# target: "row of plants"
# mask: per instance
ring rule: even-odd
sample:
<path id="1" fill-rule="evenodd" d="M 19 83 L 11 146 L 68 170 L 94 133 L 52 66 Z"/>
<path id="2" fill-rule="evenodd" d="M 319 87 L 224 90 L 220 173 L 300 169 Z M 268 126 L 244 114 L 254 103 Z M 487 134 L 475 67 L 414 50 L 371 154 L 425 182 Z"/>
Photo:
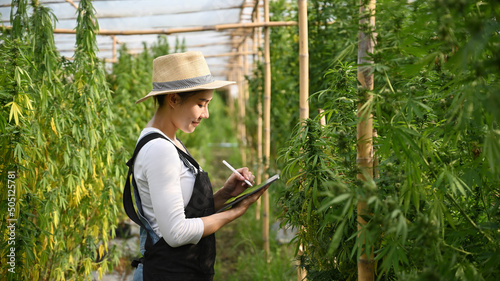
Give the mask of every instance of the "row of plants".
<path id="1" fill-rule="evenodd" d="M 298 123 L 298 36 L 296 27 L 272 28 L 272 150 L 270 170 L 283 171 L 287 184 L 277 196 L 270 197 L 283 208 L 272 208 L 286 223 L 299 227 L 296 244 L 305 246 L 300 261 L 310 280 L 351 280 L 356 278 L 357 259 L 364 250 L 373 251 L 377 278 L 394 280 L 493 280 L 499 273 L 499 212 L 500 132 L 498 127 L 500 102 L 498 76 L 500 68 L 498 22 L 499 5 L 493 1 L 467 2 L 456 0 L 434 1 L 383 1 L 377 2 L 376 49 L 372 55 L 375 86 L 369 106 L 378 134 L 374 146 L 379 163 L 374 181 L 356 181 L 356 108 L 359 101 L 356 58 L 358 23 L 358 7 L 355 1 L 309 1 L 310 87 L 310 120 Z M 119 259 L 108 245 L 118 221 L 123 219 L 119 197 L 124 165 L 141 130 L 153 114 L 153 103 L 134 104 L 136 100 L 150 90 L 152 58 L 171 52 L 165 38 L 160 37 L 158 43 L 137 56 L 130 56 L 123 45 L 118 60 L 109 74 L 104 72 L 103 65 L 96 57 L 95 31 L 99 28 L 90 1 L 79 2 L 76 51 L 74 60 L 68 61 L 58 55 L 53 39 L 54 15 L 36 1 L 12 1 L 17 10 L 11 16 L 12 29 L 0 33 L 2 69 L 0 84 L 2 152 L 2 177 L 15 191 L 15 197 L 2 192 L 0 207 L 6 218 L 15 219 L 15 232 L 6 226 L 14 221 L 2 220 L 2 275 L 11 279 L 86 279 L 94 270 L 102 274 Z M 230 126 L 225 120 L 224 96 L 218 94 L 211 104 L 211 118 L 193 134 L 179 136 L 210 173 L 211 143 L 236 141 Z M 246 123 L 249 132 L 255 132 L 257 96 L 261 94 L 263 71 L 259 65 L 250 81 L 251 92 Z M 295 1 L 271 1 L 271 20 L 297 20 Z M 360 238 L 355 217 L 357 200 L 367 200 L 371 214 Z M 10 248 L 15 248 L 15 275 L 8 273 Z M 13 212 L 8 212 L 10 199 L 15 201 Z M 320 107 L 326 110 L 323 116 L 315 110 Z M 174 51 L 184 50 L 179 42 Z M 325 115 L 326 125 L 318 124 Z M 256 137 L 250 143 L 255 147 Z"/>
<path id="2" fill-rule="evenodd" d="M 88 279 L 96 272 L 101 276 L 118 264 L 120 256 L 108 242 L 115 237 L 116 225 L 125 218 L 121 208 L 121 193 L 125 169 L 125 161 L 129 158 L 140 132 L 153 115 L 155 106 L 152 101 L 136 104 L 134 103 L 151 89 L 152 61 L 155 57 L 185 50 L 184 43 L 178 40 L 172 49 L 165 36 L 160 36 L 155 44 L 144 47 L 144 51 L 137 56 L 129 54 L 126 45 L 120 46 L 117 64 L 113 64 L 110 71 L 104 72 L 104 62 L 97 59 L 96 31 L 99 27 L 90 1 L 79 2 L 76 50 L 74 59 L 70 61 L 60 56 L 54 44 L 53 31 L 57 19 L 51 11 L 36 1 L 13 1 L 12 5 L 17 8 L 11 15 L 12 29 L 3 29 L 1 34 L 2 64 L 1 98 L 2 102 L 1 126 L 2 142 L 2 177 L 15 184 L 15 213 L 7 212 L 0 226 L 2 230 L 2 273 L 8 280 L 31 279 L 55 280 L 76 279 Z M 220 143 L 237 143 L 232 124 L 227 122 L 228 107 L 225 93 L 216 93 L 210 105 L 211 117 L 193 134 L 179 134 L 180 138 L 207 171 L 214 175 L 214 189 L 223 185 L 225 173 L 214 160 L 219 149 L 231 163 L 241 163 L 235 147 L 217 148 Z M 1 200 L 2 215 L 12 205 L 10 193 L 3 193 Z M 7 227 L 13 218 L 16 222 L 15 229 Z M 8 256 L 13 247 L 15 258 Z M 15 237 L 8 239 L 14 233 Z"/>
<path id="3" fill-rule="evenodd" d="M 21 1 L 12 1 L 13 10 L 10 20 L 13 29 L 2 28 L 0 35 L 0 73 L 0 107 L 1 161 L 2 187 L 4 182 L 15 193 L 2 192 L 0 196 L 1 262 L 1 274 L 3 280 L 58 280 L 91 278 L 93 271 L 101 275 L 110 269 L 115 261 L 104 257 L 113 254 L 108 242 L 113 236 L 121 210 L 118 203 L 125 159 L 121 141 L 114 125 L 115 116 L 111 94 L 102 62 L 96 56 L 97 48 L 95 35 L 98 27 L 94 8 L 89 0 L 79 1 L 76 34 L 76 50 L 72 61 L 62 58 L 56 49 L 53 36 L 55 17 L 51 11 L 36 1 Z"/>
<path id="4" fill-rule="evenodd" d="M 272 44 L 272 105 L 273 155 L 280 157 L 274 168 L 282 171 L 287 183 L 276 200 L 282 206 L 281 219 L 300 228 L 295 243 L 304 247 L 304 253 L 299 258 L 309 280 L 352 280 L 357 278 L 357 259 L 366 251 L 373 254 L 375 275 L 378 280 L 495 280 L 500 262 L 500 189 L 500 132 L 499 127 L 500 89 L 498 79 L 500 71 L 499 5 L 494 1 L 378 1 L 376 9 L 375 51 L 371 56 L 375 87 L 369 94 L 374 98 L 365 105 L 373 115 L 374 127 L 379 135 L 374 140 L 374 155 L 378 160 L 374 180 L 362 181 L 355 178 L 359 172 L 356 162 L 356 131 L 360 120 L 355 115 L 362 95 L 357 78 L 357 38 L 359 27 L 359 3 L 352 1 L 308 1 L 310 70 L 310 120 L 298 123 L 298 37 L 296 28 L 272 29 L 272 42 L 287 42 L 287 44 Z M 297 20 L 295 2 L 274 0 L 271 4 L 272 20 Z M 359 230 L 356 206 L 359 200 L 368 202 L 370 214 L 364 218 L 368 223 Z M 256 94 L 261 86 L 262 68 L 258 68 L 250 86 Z M 249 117 L 249 125 L 253 126 L 255 114 Z M 316 112 L 319 107 L 326 110 L 322 116 Z M 326 119 L 326 125 L 320 125 L 321 116 Z M 256 98 L 250 102 L 251 108 L 256 104 Z M 290 136 L 290 128 L 295 125 L 295 129 Z"/>
<path id="5" fill-rule="evenodd" d="M 3 29 L 1 34 L 2 64 L 1 96 L 2 104 L 1 124 L 2 144 L 2 177 L 15 184 L 15 198 L 2 192 L 1 209 L 2 215 L 13 205 L 15 212 L 7 212 L 0 224 L 2 231 L 2 275 L 11 280 L 27 279 L 62 280 L 69 278 L 90 278 L 93 272 L 98 272 L 100 276 L 117 265 L 119 257 L 107 243 L 115 236 L 116 225 L 125 218 L 121 206 L 121 194 L 126 162 L 142 129 L 154 114 L 154 105 L 152 101 L 136 104 L 134 102 L 151 90 L 152 60 L 158 56 L 186 50 L 180 40 L 172 50 L 165 36 L 160 36 L 154 45 L 144 47 L 144 52 L 137 56 L 130 55 L 125 45 L 121 46 L 118 60 L 109 72 L 104 72 L 104 62 L 98 59 L 95 34 L 99 27 L 91 1 L 79 2 L 76 49 L 74 60 L 70 61 L 60 56 L 54 44 L 53 31 L 56 18 L 51 11 L 37 2 L 13 1 L 12 5 L 18 8 L 11 14 L 12 30 Z M 226 109 L 224 95 L 217 93 L 211 105 L 211 116 L 196 134 L 184 134 L 180 137 L 205 168 L 210 171 L 212 146 L 222 142 L 235 142 L 231 125 L 224 121 Z M 15 232 L 6 227 L 15 219 Z M 10 275 L 8 260 L 14 261 Z M 7 257 L 13 247 L 15 258 Z M 13 241 L 8 239 L 14 233 Z M 224 181 L 215 181 L 221 185 Z"/>

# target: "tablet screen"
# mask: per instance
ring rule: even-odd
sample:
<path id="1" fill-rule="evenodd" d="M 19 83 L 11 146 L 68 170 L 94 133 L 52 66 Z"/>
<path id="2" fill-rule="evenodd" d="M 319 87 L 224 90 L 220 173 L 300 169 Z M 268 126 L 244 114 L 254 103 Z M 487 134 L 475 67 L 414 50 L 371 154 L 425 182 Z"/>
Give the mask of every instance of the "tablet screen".
<path id="1" fill-rule="evenodd" d="M 216 213 L 218 213 L 226 210 L 230 208 L 234 205 L 238 203 L 248 197 L 256 193 L 270 184 L 279 179 L 279 175 L 277 174 L 268 179 L 260 185 L 248 188 L 242 193 L 239 195 L 228 200 L 222 208 L 216 211 Z"/>

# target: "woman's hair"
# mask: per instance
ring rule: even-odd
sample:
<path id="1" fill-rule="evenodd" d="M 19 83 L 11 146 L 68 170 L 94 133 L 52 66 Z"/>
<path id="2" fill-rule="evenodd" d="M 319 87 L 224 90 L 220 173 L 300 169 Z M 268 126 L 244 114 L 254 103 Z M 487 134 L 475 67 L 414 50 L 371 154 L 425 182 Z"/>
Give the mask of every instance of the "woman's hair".
<path id="1" fill-rule="evenodd" d="M 181 104 L 183 103 L 189 98 L 194 95 L 198 93 L 200 91 L 189 91 L 191 92 L 176 93 L 179 95 Z M 161 95 L 155 95 L 154 98 L 155 104 L 159 106 L 157 107 L 162 107 L 164 103 L 166 96 L 171 94 L 165 94 Z"/>

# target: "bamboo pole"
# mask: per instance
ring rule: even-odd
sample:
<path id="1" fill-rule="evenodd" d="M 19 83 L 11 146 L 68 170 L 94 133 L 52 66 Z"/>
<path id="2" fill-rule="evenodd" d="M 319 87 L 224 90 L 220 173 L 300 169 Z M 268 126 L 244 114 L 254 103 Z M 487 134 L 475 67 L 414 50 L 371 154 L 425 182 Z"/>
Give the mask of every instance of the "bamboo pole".
<path id="1" fill-rule="evenodd" d="M 117 41 L 116 36 L 112 35 L 114 36 L 111 36 L 113 42 L 112 49 L 112 59 L 113 61 L 117 61 L 117 47 L 116 49 Z"/>
<path id="2" fill-rule="evenodd" d="M 308 32 L 307 9 L 307 0 L 298 0 L 299 22 L 299 50 L 300 84 L 300 99 L 299 110 L 300 120 L 304 120 L 309 118 L 309 106 L 308 102 L 309 94 L 309 64 L 308 41 Z"/>
<path id="3" fill-rule="evenodd" d="M 268 26 L 264 26 L 264 64 L 265 68 L 264 73 L 264 108 L 263 112 L 264 120 L 264 168 L 265 176 L 267 179 L 268 175 L 270 152 L 270 136 L 271 130 L 270 125 L 271 103 L 271 75 L 270 52 L 270 31 Z M 267 261 L 270 261 L 269 227 L 269 194 L 267 190 L 262 196 L 263 204 L 263 238 Z M 269 0 L 264 0 L 264 19 L 265 23 L 269 23 Z"/>
<path id="4" fill-rule="evenodd" d="M 67 2 L 72 5 L 75 9 L 78 9 L 78 6 L 71 0 L 64 0 Z"/>
<path id="5" fill-rule="evenodd" d="M 373 176 L 375 179 L 379 178 L 379 161 L 377 153 L 375 148 L 373 148 L 372 151 L 373 151 L 372 155 L 373 159 L 373 169 L 374 173 Z M 378 136 L 377 130 L 375 129 L 373 129 L 373 134 L 372 136 L 374 140 L 376 140 Z"/>
<path id="6" fill-rule="evenodd" d="M 224 24 L 209 26 L 190 27 L 180 28 L 159 29 L 139 30 L 126 30 L 122 31 L 106 30 L 100 30 L 95 34 L 100 35 L 154 35 L 163 34 L 168 35 L 178 33 L 200 32 L 203 31 L 220 31 L 230 29 L 244 28 L 248 28 L 265 27 L 293 26 L 297 25 L 297 22 L 291 21 L 280 21 L 276 22 L 269 22 L 247 23 Z M 76 30 L 72 29 L 54 29 L 52 33 L 59 34 L 76 34 Z M 5 29 L 11 29 L 11 26 L 6 26 Z"/>
<path id="7" fill-rule="evenodd" d="M 229 91 L 227 91 L 227 101 L 229 109 L 229 112 L 228 116 L 233 116 L 235 115 L 234 100 L 232 93 L 232 88 L 233 90 L 234 84 L 233 86 L 229 86 L 231 87 Z M 234 71 L 230 71 L 228 74 L 228 77 L 230 81 L 235 81 L 234 75 Z"/>
<path id="8" fill-rule="evenodd" d="M 245 37 L 244 43 L 242 46 L 244 55 L 242 55 L 243 63 L 243 71 L 242 76 L 243 82 L 244 104 L 246 108 L 249 98 L 249 84 L 247 78 L 249 74 L 249 70 L 250 68 L 248 60 L 248 55 L 244 54 L 248 52 L 249 37 Z M 246 117 L 246 111 L 245 113 L 244 125 L 245 127 L 245 147 L 247 155 L 247 161 L 249 167 L 253 168 L 255 161 L 255 154 L 253 150 L 253 146 L 251 145 L 254 141 L 253 139 L 254 135 L 249 133 L 245 123 Z"/>
<path id="9" fill-rule="evenodd" d="M 257 125 L 257 158 L 258 163 L 257 174 L 257 183 L 261 184 L 263 173 L 263 124 L 262 97 L 261 93 L 262 89 L 259 85 L 257 100 L 257 112 L 258 116 Z M 260 50 L 260 46 L 262 46 L 261 33 L 261 28 L 255 28 L 254 31 L 256 45 L 254 42 L 254 52 L 257 59 L 253 59 L 257 65 L 261 59 L 262 55 Z M 256 219 L 260 221 L 261 214 L 261 210 L 262 198 L 259 198 L 256 204 Z M 255 16 L 255 21 L 260 23 L 260 10 L 256 7 L 258 7 L 259 0 L 256 1 Z M 255 68 L 259 67 L 255 64 Z"/>
<path id="10" fill-rule="evenodd" d="M 244 91 L 243 62 L 242 48 L 240 45 L 239 52 L 240 53 L 237 57 L 237 72 L 238 98 L 239 120 L 238 124 L 240 137 L 240 151 L 242 162 L 242 166 L 247 166 L 246 147 L 246 139 L 245 116 L 245 95 Z"/>
<path id="11" fill-rule="evenodd" d="M 309 106 L 308 102 L 309 94 L 309 63 L 308 40 L 308 32 L 307 9 L 307 0 L 298 0 L 299 35 L 299 106 L 299 117 L 301 122 L 309 118 Z M 300 258 L 297 259 L 297 278 L 299 281 L 306 280 L 307 273 L 305 268 L 300 267 Z M 303 244 L 299 245 L 298 257 L 299 257 L 303 255 Z"/>
<path id="12" fill-rule="evenodd" d="M 326 125 L 326 118 L 324 114 L 323 115 L 324 111 L 322 108 L 318 108 L 318 113 L 321 117 L 320 120 L 320 124 L 322 127 Z"/>
<path id="13" fill-rule="evenodd" d="M 263 134 L 262 130 L 263 126 L 263 117 L 262 102 L 262 98 L 260 92 L 258 93 L 257 110 L 258 117 L 257 124 L 257 159 L 258 163 L 257 182 L 260 184 L 262 181 L 263 171 L 263 167 L 262 163 L 263 159 Z M 261 212 L 262 198 L 259 198 L 256 204 L 256 220 L 260 220 Z"/>
<path id="14" fill-rule="evenodd" d="M 360 121 L 357 128 L 357 163 L 360 171 L 356 178 L 365 181 L 373 180 L 373 120 L 371 114 L 364 105 L 369 102 L 372 97 L 369 92 L 373 90 L 373 74 L 370 74 L 370 67 L 365 65 L 374 63 L 368 60 L 368 54 L 373 53 L 375 44 L 373 32 L 375 28 L 375 16 L 374 16 L 376 0 L 369 0 L 366 5 L 364 0 L 360 0 L 360 18 L 359 22 L 360 28 L 358 35 L 358 71 L 357 76 L 361 85 L 360 90 L 363 94 L 358 105 L 358 111 L 357 115 Z M 364 248 L 363 252 L 358 261 L 358 281 L 374 281 L 373 249 Z M 358 238 L 364 235 L 363 226 L 367 223 L 362 216 L 369 214 L 367 203 L 365 199 L 360 198 L 357 205 Z M 363 248 L 365 242 L 363 240 Z"/>
<path id="15" fill-rule="evenodd" d="M 243 7 L 244 8 L 254 7 L 257 5 L 244 3 L 243 5 L 239 6 L 230 7 L 227 9 L 234 9 Z M 60 3 L 60 1 L 44 1 L 44 4 L 47 4 Z M 6 4 L 0 4 L 0 8 L 5 7 L 10 7 L 13 5 L 10 3 Z"/>
<path id="16" fill-rule="evenodd" d="M 247 54 L 249 53 L 248 48 L 248 37 L 246 37 L 244 41 L 242 53 L 243 59 L 243 82 L 245 97 L 245 102 L 249 100 L 248 82 L 246 78 L 249 73 L 249 69 L 248 58 Z"/>
<path id="17" fill-rule="evenodd" d="M 232 57 L 242 55 L 253 55 L 253 52 L 245 52 L 247 53 L 241 52 L 230 52 L 232 53 L 228 53 L 212 54 L 204 55 L 205 58 L 210 58 L 221 57 L 230 56 Z"/>

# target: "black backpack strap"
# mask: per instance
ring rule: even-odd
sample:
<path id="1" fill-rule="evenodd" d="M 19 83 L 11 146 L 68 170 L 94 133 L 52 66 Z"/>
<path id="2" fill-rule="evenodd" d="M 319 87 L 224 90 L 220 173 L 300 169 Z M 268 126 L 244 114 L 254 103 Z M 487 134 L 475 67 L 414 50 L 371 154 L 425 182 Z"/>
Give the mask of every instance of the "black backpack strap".
<path id="1" fill-rule="evenodd" d="M 162 138 L 166 139 L 162 134 L 158 133 L 151 133 L 141 138 L 136 146 L 132 158 L 126 163 L 129 169 L 126 179 L 125 185 L 123 193 L 123 205 L 126 213 L 130 219 L 142 227 L 146 228 L 140 219 L 134 207 L 134 204 L 131 193 L 130 182 L 132 181 L 133 186 L 136 188 L 136 183 L 133 175 L 133 171 L 135 159 L 143 146 L 150 141 L 157 138 Z"/>

